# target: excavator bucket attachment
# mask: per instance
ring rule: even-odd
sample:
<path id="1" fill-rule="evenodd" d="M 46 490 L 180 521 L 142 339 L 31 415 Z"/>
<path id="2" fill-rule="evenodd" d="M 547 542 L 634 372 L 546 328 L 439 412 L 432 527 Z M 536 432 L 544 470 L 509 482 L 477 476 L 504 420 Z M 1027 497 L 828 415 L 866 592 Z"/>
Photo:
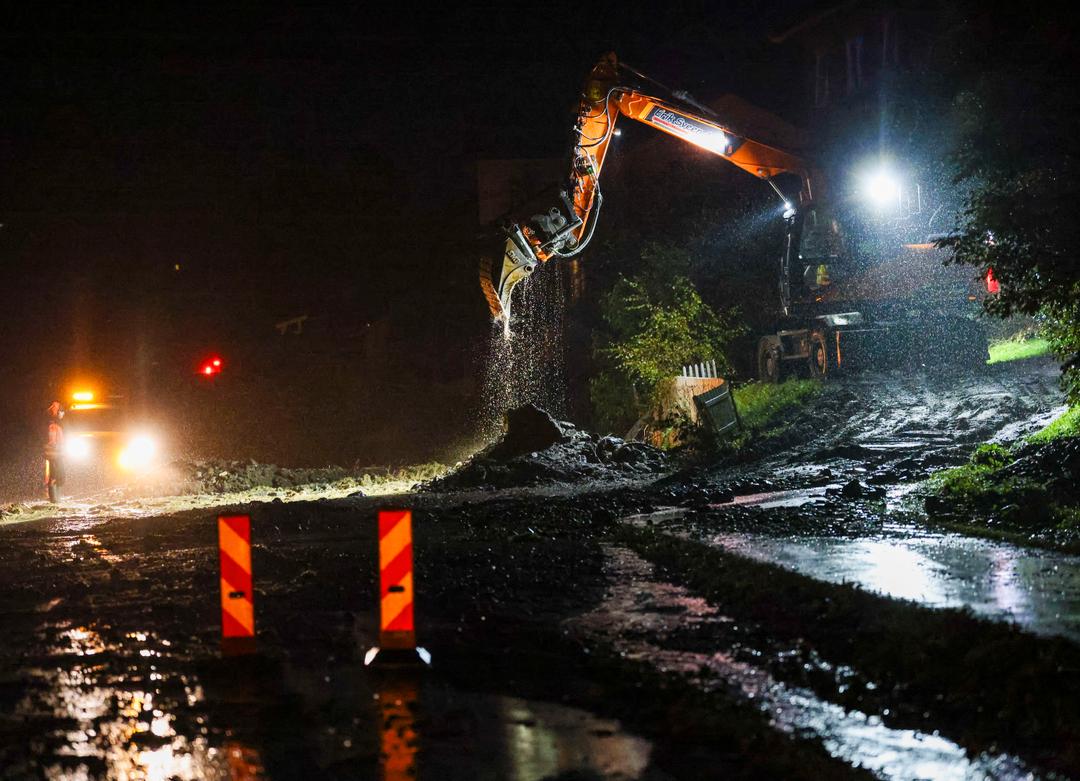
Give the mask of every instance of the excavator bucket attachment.
<path id="1" fill-rule="evenodd" d="M 525 257 L 512 238 L 506 237 L 503 254 L 495 257 L 487 256 L 481 258 L 479 272 L 481 287 L 486 297 L 489 308 L 494 319 L 508 326 L 510 314 L 511 295 L 514 287 L 532 273 L 536 267 L 536 262 Z"/>

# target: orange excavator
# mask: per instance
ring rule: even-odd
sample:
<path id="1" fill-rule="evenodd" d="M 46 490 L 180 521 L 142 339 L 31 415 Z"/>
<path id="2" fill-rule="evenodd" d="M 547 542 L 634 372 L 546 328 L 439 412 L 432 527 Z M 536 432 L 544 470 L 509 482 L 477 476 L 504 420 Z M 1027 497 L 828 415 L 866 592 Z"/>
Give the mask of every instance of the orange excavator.
<path id="1" fill-rule="evenodd" d="M 660 98 L 627 85 L 621 74 L 628 73 L 652 81 L 608 53 L 595 65 L 584 87 L 574 129 L 577 141 L 573 150 L 569 184 L 560 194 L 561 203 L 542 214 L 504 226 L 506 237 L 505 252 L 499 269 L 489 262 L 481 266 L 481 283 L 493 317 L 508 324 L 512 289 L 537 269 L 541 262 L 578 255 L 590 242 L 602 204 L 600 174 L 620 115 L 634 119 L 715 154 L 771 185 L 783 200 L 784 196 L 773 179 L 783 174 L 794 174 L 802 180 L 798 196 L 800 206 L 810 206 L 819 177 L 806 161 L 795 154 L 761 143 L 736 132 L 710 110 L 684 93 L 670 92 L 670 98 Z"/>
<path id="2" fill-rule="evenodd" d="M 958 337 L 976 362 L 985 361 L 987 340 L 970 316 L 976 292 L 952 270 L 943 272 L 943 254 L 930 240 L 905 245 L 890 267 L 877 260 L 854 262 L 838 219 L 827 200 L 829 188 L 821 171 L 801 155 L 751 138 L 688 94 L 666 88 L 608 53 L 596 64 L 587 78 L 577 110 L 569 180 L 549 210 L 502 224 L 503 255 L 481 259 L 480 282 L 492 315 L 509 332 L 512 293 L 515 287 L 548 261 L 576 256 L 589 246 L 603 202 L 599 178 L 620 116 L 625 116 L 715 154 L 771 186 L 780 198 L 787 230 L 779 261 L 779 300 L 782 317 L 774 333 L 760 337 L 756 356 L 760 379 L 776 381 L 789 374 L 827 375 L 856 358 L 880 352 L 887 334 L 904 341 L 910 334 L 944 332 Z M 886 183 L 874 182 L 871 194 L 892 197 Z M 912 311 L 912 299 L 917 297 L 922 310 Z M 927 328 L 928 320 L 941 326 Z"/>

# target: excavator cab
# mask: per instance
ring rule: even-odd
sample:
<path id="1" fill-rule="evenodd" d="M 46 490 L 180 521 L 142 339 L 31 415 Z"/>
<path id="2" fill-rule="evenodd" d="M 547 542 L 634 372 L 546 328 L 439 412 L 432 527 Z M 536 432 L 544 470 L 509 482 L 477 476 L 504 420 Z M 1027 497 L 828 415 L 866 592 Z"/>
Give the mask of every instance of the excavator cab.
<path id="1" fill-rule="evenodd" d="M 839 295 L 839 285 L 851 275 L 851 259 L 841 221 L 834 212 L 822 205 L 812 204 L 797 210 L 788 218 L 781 277 L 781 297 L 783 310 L 789 315 L 791 306 L 803 303 L 813 304 Z"/>

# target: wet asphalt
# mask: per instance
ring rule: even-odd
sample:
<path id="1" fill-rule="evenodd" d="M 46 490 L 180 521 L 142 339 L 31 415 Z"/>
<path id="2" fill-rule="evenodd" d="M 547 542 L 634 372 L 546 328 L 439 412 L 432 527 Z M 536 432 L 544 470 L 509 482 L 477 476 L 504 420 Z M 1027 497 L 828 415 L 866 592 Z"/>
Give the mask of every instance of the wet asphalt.
<path id="1" fill-rule="evenodd" d="M 1003 747 L 978 747 L 931 724 L 913 729 L 778 675 L 779 666 L 754 659 L 752 640 L 738 635 L 736 619 L 602 532 L 566 570 L 537 574 L 535 594 L 519 586 L 531 568 L 548 566 L 522 546 L 560 538 L 558 516 L 544 526 L 529 519 L 543 509 L 595 518 L 605 501 L 569 489 L 260 503 L 247 507 L 253 514 L 259 654 L 253 657 L 221 657 L 215 508 L 191 505 L 191 509 L 73 504 L 57 515 L 29 513 L 0 527 L 0 611 L 5 637 L 0 650 L 0 779 L 379 778 L 642 779 L 727 776 L 725 762 L 756 778 L 754 757 L 680 759 L 675 729 L 635 719 L 634 703 L 579 689 L 580 679 L 553 665 L 517 677 L 506 658 L 535 656 L 537 637 L 506 633 L 503 645 L 474 651 L 475 665 L 499 667 L 489 678 L 470 666 L 469 633 L 485 638 L 497 615 L 540 626 L 571 648 L 608 652 L 753 710 L 779 735 L 806 742 L 837 778 L 1054 778 L 1042 756 L 1021 756 Z M 992 369 L 980 377 L 890 374 L 850 378 L 830 389 L 788 436 L 764 444 L 755 460 L 699 469 L 676 489 L 640 487 L 643 506 L 624 507 L 613 493 L 615 524 L 675 537 L 832 584 L 847 584 L 933 610 L 956 607 L 1041 637 L 1080 643 L 1080 557 L 1023 548 L 925 528 L 912 491 L 929 473 L 962 461 L 980 441 L 1016 437 L 1041 426 L 1062 404 L 1053 365 L 1038 362 Z M 418 538 L 524 551 L 516 561 L 427 551 L 418 555 L 418 565 L 436 586 L 424 617 L 437 663 L 424 673 L 384 673 L 364 668 L 362 652 L 377 642 L 374 510 L 388 502 L 420 508 Z M 498 540 L 501 514 L 514 514 L 508 539 Z M 713 492 L 704 500 L 693 499 L 701 485 Z M 459 536 L 455 521 L 476 523 Z"/>

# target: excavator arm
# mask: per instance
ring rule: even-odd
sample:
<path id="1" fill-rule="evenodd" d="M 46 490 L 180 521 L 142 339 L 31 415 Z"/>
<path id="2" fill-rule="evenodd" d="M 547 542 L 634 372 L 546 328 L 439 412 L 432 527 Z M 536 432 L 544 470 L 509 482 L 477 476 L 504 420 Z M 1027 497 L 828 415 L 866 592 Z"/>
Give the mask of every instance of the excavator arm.
<path id="1" fill-rule="evenodd" d="M 570 257 L 581 252 L 591 240 L 602 202 L 600 175 L 619 117 L 623 115 L 711 152 L 768 183 L 783 197 L 773 178 L 781 174 L 797 174 L 801 179 L 799 202 L 806 205 L 812 198 L 812 181 L 817 182 L 808 164 L 798 156 L 736 133 L 711 110 L 684 94 L 672 92 L 669 98 L 657 97 L 629 84 L 623 72 L 647 79 L 608 53 L 596 64 L 584 86 L 574 128 L 575 138 L 568 181 L 554 205 L 545 212 L 502 226 L 505 242 L 501 257 L 482 259 L 479 278 L 493 317 L 508 329 L 511 297 L 514 287 L 550 259 Z"/>

